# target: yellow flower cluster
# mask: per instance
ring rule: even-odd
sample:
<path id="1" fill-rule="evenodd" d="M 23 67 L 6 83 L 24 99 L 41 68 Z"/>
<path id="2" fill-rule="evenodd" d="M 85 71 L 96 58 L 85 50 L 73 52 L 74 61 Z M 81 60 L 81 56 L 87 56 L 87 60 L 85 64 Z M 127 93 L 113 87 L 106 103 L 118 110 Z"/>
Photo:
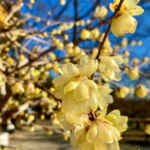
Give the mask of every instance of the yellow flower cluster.
<path id="1" fill-rule="evenodd" d="M 108 11 L 106 7 L 105 6 L 99 7 L 100 6 L 96 7 L 95 11 L 93 16 L 96 18 L 100 18 L 100 19 L 105 17 L 107 15 Z"/>
<path id="2" fill-rule="evenodd" d="M 137 42 L 133 40 L 129 43 L 126 38 L 122 40 L 120 45 L 115 45 L 113 49 L 109 38 L 109 30 L 116 36 L 121 36 L 127 33 L 134 33 L 138 22 L 133 16 L 139 15 L 143 13 L 143 9 L 137 5 L 140 0 L 124 0 L 119 10 L 117 8 L 122 0 L 113 0 L 109 7 L 114 13 L 113 17 L 109 18 L 109 9 L 105 6 L 97 6 L 91 17 L 87 20 L 77 19 L 70 21 L 55 21 L 47 20 L 27 14 L 23 15 L 21 21 L 20 19 L 13 6 L 10 15 L 0 4 L 0 31 L 2 29 L 0 49 L 1 53 L 0 66 L 0 94 L 3 101 L 1 107 L 2 117 L 10 111 L 18 110 L 18 112 L 8 118 L 1 118 L 2 122 L 10 121 L 12 116 L 17 128 L 24 124 L 30 125 L 30 131 L 35 131 L 32 125 L 36 118 L 35 114 L 30 114 L 24 110 L 24 107 L 32 107 L 36 106 L 41 107 L 39 117 L 43 121 L 49 116 L 53 124 L 58 125 L 65 130 L 64 138 L 66 141 L 70 135 L 73 146 L 78 146 L 80 150 L 119 150 L 119 142 L 121 135 L 127 128 L 127 117 L 121 116 L 119 110 L 115 110 L 107 114 L 108 105 L 113 102 L 112 91 L 109 82 L 119 81 L 121 72 L 120 65 L 130 79 L 135 80 L 139 78 L 141 73 L 139 69 L 140 61 L 136 58 L 132 60 L 131 65 L 128 62 L 130 54 L 126 49 L 129 44 L 132 46 L 143 44 L 141 41 Z M 28 32 L 23 28 L 25 21 L 32 19 L 36 24 L 40 22 L 46 24 L 40 33 L 36 32 L 32 34 L 32 30 Z M 114 83 L 117 87 L 114 93 L 118 98 L 124 98 L 132 92 L 127 86 L 118 86 Z M 135 89 L 135 94 L 140 98 L 145 97 L 149 92 L 146 86 L 140 84 Z M 27 37 L 39 44 L 30 51 L 28 43 L 20 42 L 24 39 L 25 41 Z M 64 57 L 60 58 L 54 53 L 56 49 L 64 53 Z M 67 0 L 59 0 L 59 3 L 62 7 L 68 4 Z M 31 0 L 26 6 L 31 9 L 33 4 L 37 1 Z M 49 70 L 59 75 L 52 80 Z M 72 39 L 72 30 L 76 31 L 77 36 Z M 120 48 L 123 48 L 122 56 L 117 53 Z M 149 58 L 144 58 L 142 64 L 149 62 Z M 103 31 L 103 24 L 108 26 L 105 33 Z M 150 127 L 148 125 L 145 132 L 149 134 Z M 46 129 L 46 134 L 52 134 L 51 130 Z M 50 31 L 44 30 L 52 26 L 54 28 Z M 53 18 L 53 14 L 49 11 L 48 16 Z M 29 20 L 29 27 L 33 27 Z M 3 34 L 6 28 L 8 32 Z M 98 18 L 101 22 L 97 24 Z M 96 23 L 92 23 L 96 18 Z M 16 55 L 11 56 L 12 52 Z M 47 44 L 46 48 L 43 44 Z M 48 49 L 49 46 L 53 48 Z M 86 44 L 81 44 L 81 42 Z"/>
<path id="3" fill-rule="evenodd" d="M 120 116 L 120 112 L 117 110 L 115 110 L 113 111 L 107 115 L 105 113 L 99 114 L 99 115 L 96 120 L 90 122 L 85 126 L 79 126 L 75 129 L 73 133 L 72 140 L 71 140 L 73 145 L 76 146 L 76 145 L 80 147 L 78 148 L 81 150 L 86 150 L 84 149 L 91 150 L 119 150 L 119 146 L 118 142 L 121 138 L 121 133 L 125 131 L 127 129 L 127 125 L 126 124 L 128 119 L 124 116 Z"/>
<path id="4" fill-rule="evenodd" d="M 122 5 L 120 9 L 117 13 L 112 20 L 111 29 L 112 33 L 116 36 L 122 36 L 127 33 L 134 33 L 136 29 L 137 23 L 136 19 L 132 16 L 136 16 L 141 14 L 145 11 L 139 6 L 137 6 L 137 5 L 139 1 L 140 0 L 124 0 Z M 120 0 L 114 0 L 114 2 L 110 4 L 110 9 L 114 12 L 117 8 L 120 2 Z"/>
<path id="5" fill-rule="evenodd" d="M 56 77 L 53 81 L 54 87 L 55 89 L 53 93 L 55 97 L 62 100 L 62 106 L 60 111 L 57 115 L 59 120 L 62 124 L 65 129 L 72 129 L 72 143 L 80 148 L 80 150 L 89 149 L 91 150 L 106 149 L 106 150 L 111 148 L 115 150 L 119 149 L 118 142 L 121 138 L 120 133 L 126 130 L 127 126 L 127 118 L 120 116 L 120 112 L 118 110 L 114 111 L 107 115 L 106 113 L 108 105 L 113 102 L 112 96 L 110 94 L 112 91 L 108 84 L 97 84 L 92 78 L 97 71 L 99 67 L 100 69 L 99 75 L 106 81 L 117 80 L 119 79 L 119 73 L 120 71 L 118 65 L 121 58 L 117 56 L 112 57 L 110 56 L 103 56 L 100 63 L 86 55 L 81 56 L 79 64 L 75 64 L 69 63 L 60 65 L 60 69 L 59 70 L 60 76 Z M 102 72 L 103 69 L 107 72 Z"/>
<path id="6" fill-rule="evenodd" d="M 123 63 L 123 60 L 121 56 L 119 55 L 117 56 L 103 56 L 100 58 L 101 62 L 99 65 L 99 71 L 102 78 L 107 82 L 109 82 L 113 80 L 119 81 L 120 79 L 120 71 L 121 71 L 119 67 L 120 66 L 118 65 Z"/>
<path id="7" fill-rule="evenodd" d="M 108 94 L 110 94 L 111 90 L 108 85 L 100 86 L 102 85 L 97 85 L 93 80 L 89 79 L 93 73 L 95 73 L 97 69 L 97 61 L 88 58 L 88 56 L 84 56 L 82 57 L 81 58 L 80 63 L 79 65 L 75 65 L 70 63 L 62 65 L 62 66 L 60 70 L 61 76 L 57 77 L 53 81 L 55 88 L 54 94 L 57 98 L 62 99 L 62 111 L 65 115 L 70 121 L 68 122 L 74 122 L 74 119 L 78 119 L 81 114 L 88 113 L 90 110 L 95 111 L 98 107 L 103 108 L 107 106 L 108 104 L 112 102 L 112 97 Z"/>

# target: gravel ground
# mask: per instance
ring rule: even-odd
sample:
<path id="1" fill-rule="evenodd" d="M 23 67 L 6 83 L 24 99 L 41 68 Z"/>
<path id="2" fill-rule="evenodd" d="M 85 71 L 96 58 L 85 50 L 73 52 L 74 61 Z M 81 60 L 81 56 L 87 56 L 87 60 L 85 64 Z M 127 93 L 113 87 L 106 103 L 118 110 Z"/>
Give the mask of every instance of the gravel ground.
<path id="1" fill-rule="evenodd" d="M 39 128 L 39 129 L 34 132 L 30 132 L 27 130 L 20 131 L 16 131 L 16 132 L 10 135 L 10 144 L 8 150 L 44 150 L 75 150 L 69 143 L 69 142 L 64 141 L 64 140 L 61 134 L 47 135 L 44 132 L 44 131 Z M 122 141 L 120 145 L 121 149 L 122 150 L 150 150 L 150 143 L 146 145 L 146 143 L 144 146 L 144 143 L 140 144 L 130 143 L 124 143 Z"/>
<path id="2" fill-rule="evenodd" d="M 69 143 L 64 141 L 62 136 L 58 134 L 56 134 L 51 136 L 45 135 L 43 131 L 40 131 L 36 132 L 29 132 L 21 133 L 23 132 L 18 132 L 13 135 L 11 135 L 11 141 L 10 146 L 15 147 L 9 149 L 11 150 L 15 148 L 16 147 L 20 150 L 75 150 L 75 149 L 74 147 L 73 149 Z M 150 146 L 144 146 L 133 144 L 125 143 L 121 143 L 121 150 L 150 150 Z"/>

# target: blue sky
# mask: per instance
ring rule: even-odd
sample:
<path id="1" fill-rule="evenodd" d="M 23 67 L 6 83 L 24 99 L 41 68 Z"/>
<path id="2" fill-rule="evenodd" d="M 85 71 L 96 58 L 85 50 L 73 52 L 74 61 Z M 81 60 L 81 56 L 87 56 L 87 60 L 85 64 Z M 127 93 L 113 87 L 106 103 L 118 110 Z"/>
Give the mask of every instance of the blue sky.
<path id="1" fill-rule="evenodd" d="M 135 57 L 142 58 L 145 56 L 150 56 L 150 49 L 149 51 L 150 45 L 150 18 L 149 20 L 150 12 L 150 1 L 148 1 L 144 2 L 144 0 L 140 0 L 142 1 L 138 4 L 143 7 L 145 11 L 143 15 L 136 17 L 138 21 L 138 26 L 136 31 L 134 35 L 127 35 L 128 39 L 131 40 L 141 40 L 143 41 L 143 45 L 139 47 L 140 46 L 137 46 L 133 48 L 131 47 L 132 50 L 131 57 Z M 58 1 L 60 0 L 36 0 L 36 2 L 32 10 L 28 9 L 27 7 L 23 7 L 22 10 L 22 12 L 29 12 L 34 15 L 37 16 L 44 18 L 47 18 L 47 13 L 50 9 L 51 10 L 56 7 L 55 11 L 51 11 L 51 13 L 54 15 L 51 15 L 56 17 L 61 12 L 62 12 L 64 13 L 61 15 L 66 17 L 61 17 L 62 20 L 62 18 L 64 19 L 68 17 L 71 19 L 73 19 L 74 15 L 74 10 L 73 1 L 75 0 L 65 0 L 70 3 L 68 3 L 63 12 L 63 10 L 63 6 L 58 5 Z M 78 10 L 79 12 L 79 17 L 80 17 L 87 13 L 89 9 L 90 9 L 94 6 L 92 4 L 91 6 L 90 0 L 78 0 L 80 5 L 79 6 Z M 114 42 L 112 43 L 120 42 L 121 38 L 115 38 L 114 36 L 110 36 L 110 39 Z M 102 5 L 104 0 L 101 0 L 101 5 Z M 112 0 L 106 0 L 107 3 L 111 1 Z M 88 16 L 83 19 L 87 19 L 88 18 L 90 14 Z M 93 0 L 94 3 L 97 0 Z M 40 28 L 39 24 L 38 27 Z"/>
<path id="2" fill-rule="evenodd" d="M 141 0 L 139 4 L 139 5 L 143 7 L 145 11 L 142 15 L 136 17 L 138 24 L 135 34 L 128 34 L 124 37 L 127 37 L 129 41 L 134 40 L 138 41 L 142 39 L 143 45 L 141 46 L 137 46 L 131 47 L 133 46 L 128 46 L 127 49 L 131 52 L 130 54 L 130 58 L 136 58 L 134 57 L 141 59 L 145 57 L 146 56 L 150 57 L 150 18 L 149 20 L 150 12 L 150 1 L 148 0 Z M 59 19 L 62 21 L 74 20 L 74 6 L 73 4 L 74 0 L 67 0 L 65 1 L 69 2 L 66 6 L 62 6 L 58 5 L 59 0 L 36 0 L 36 4 L 34 5 L 33 9 L 28 9 L 25 5 L 22 9 L 23 14 L 24 12 L 28 12 L 35 16 L 45 19 L 48 17 L 48 11 L 50 11 L 52 15 L 50 18 L 51 20 L 57 16 L 61 16 Z M 90 17 L 91 13 L 88 12 L 93 8 L 93 5 L 91 5 L 91 1 L 95 2 L 97 0 L 78 0 L 79 2 L 79 6 L 78 10 L 80 15 L 78 16 L 80 17 L 84 16 L 86 13 L 86 17 L 82 19 L 86 20 Z M 142 76 L 139 80 L 135 81 L 132 81 L 128 78 L 126 76 L 123 76 L 121 81 L 119 84 L 123 85 L 132 86 L 137 84 L 142 81 L 144 83 L 150 88 L 150 84 L 149 86 L 146 81 Z M 112 41 L 112 45 L 116 44 L 121 42 L 122 37 L 117 38 L 110 34 L 108 38 Z M 108 5 L 108 3 L 113 0 L 98 0 L 101 1 L 101 5 L 103 5 L 103 2 L 106 1 Z M 56 51 L 57 55 L 62 56 L 64 52 Z M 145 67 L 149 73 L 150 75 L 150 64 Z M 40 29 L 41 28 L 41 24 L 36 24 L 36 27 Z M 88 42 L 86 44 L 91 46 L 92 44 Z M 49 28 L 48 31 L 49 31 L 53 28 Z M 81 46 L 84 44 L 80 44 Z"/>

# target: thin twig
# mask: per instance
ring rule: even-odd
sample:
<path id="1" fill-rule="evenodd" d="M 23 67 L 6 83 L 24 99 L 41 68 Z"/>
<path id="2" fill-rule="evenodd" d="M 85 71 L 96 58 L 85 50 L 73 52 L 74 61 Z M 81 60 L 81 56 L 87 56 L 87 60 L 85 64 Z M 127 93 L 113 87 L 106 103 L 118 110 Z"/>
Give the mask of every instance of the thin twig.
<path id="1" fill-rule="evenodd" d="M 73 41 L 75 46 L 77 43 L 77 37 L 76 39 L 77 33 L 77 27 L 76 23 L 78 20 L 78 0 L 74 0 L 74 21 L 73 34 Z"/>
<path id="2" fill-rule="evenodd" d="M 17 71 L 18 71 L 24 68 L 29 66 L 34 63 L 34 62 L 38 60 L 42 57 L 46 55 L 50 52 L 54 50 L 56 48 L 54 47 L 53 47 L 49 49 L 44 51 L 45 52 L 41 52 L 38 56 L 39 57 L 36 57 L 31 60 L 27 63 L 17 68 L 16 69 L 6 73 L 8 75 L 16 72 Z"/>
<path id="3" fill-rule="evenodd" d="M 99 59 L 99 57 L 101 53 L 101 51 L 107 38 L 109 33 L 111 29 L 112 20 L 116 15 L 120 9 L 124 1 L 125 0 L 121 0 L 119 4 L 112 17 L 111 18 L 110 24 L 109 24 L 104 36 L 104 37 L 101 43 L 100 44 L 98 53 L 96 59 Z"/>

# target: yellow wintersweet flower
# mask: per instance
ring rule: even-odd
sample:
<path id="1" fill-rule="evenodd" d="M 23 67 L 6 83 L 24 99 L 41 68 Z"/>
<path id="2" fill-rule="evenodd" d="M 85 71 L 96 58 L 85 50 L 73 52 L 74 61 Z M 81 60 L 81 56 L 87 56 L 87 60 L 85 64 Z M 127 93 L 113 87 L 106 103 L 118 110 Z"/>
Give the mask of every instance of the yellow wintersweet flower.
<path id="1" fill-rule="evenodd" d="M 73 121 L 71 120 L 76 120 L 78 118 L 83 114 L 89 114 L 87 113 L 91 110 L 95 111 L 100 104 L 101 106 L 102 101 L 99 105 L 99 102 L 96 96 L 96 92 L 97 88 L 96 84 L 91 80 L 89 80 L 85 79 L 85 81 L 81 81 L 77 87 L 78 88 L 74 89 L 66 94 L 65 94 L 63 99 L 62 100 L 62 112 L 64 113 L 65 117 L 69 119 L 69 123 Z"/>
<path id="2" fill-rule="evenodd" d="M 62 100 L 62 105 L 61 110 L 63 114 L 63 116 L 68 123 L 72 124 L 79 121 L 81 115 L 83 114 L 87 114 L 91 111 L 96 111 L 97 108 L 103 109 L 113 102 L 112 97 L 110 94 L 112 91 L 108 85 L 98 85 L 92 80 L 87 77 L 89 77 L 94 73 L 96 72 L 97 68 L 97 62 L 94 60 L 90 59 L 86 56 L 85 56 L 81 58 L 80 63 L 79 65 L 74 65 L 70 63 L 61 66 L 63 67 L 59 69 L 62 75 L 61 75 L 54 79 L 53 81 L 55 89 L 53 93 L 56 97 Z"/>
<path id="3" fill-rule="evenodd" d="M 107 82 L 114 80 L 119 81 L 120 79 L 120 70 L 119 65 L 122 64 L 123 60 L 121 56 L 117 55 L 119 56 L 101 56 L 100 59 L 99 67 L 98 65 L 100 75 L 102 79 L 103 79 Z"/>
<path id="4" fill-rule="evenodd" d="M 97 68 L 97 61 L 93 59 L 89 59 L 89 57 L 88 56 L 84 56 L 82 57 L 81 58 L 80 63 L 79 65 L 75 65 L 71 63 L 65 64 L 61 66 L 60 65 L 60 70 L 59 70 L 61 75 L 57 77 L 53 80 L 53 82 L 55 89 L 54 95 L 58 98 L 63 99 L 65 94 L 66 95 L 69 92 L 78 88 L 80 88 L 81 89 L 80 94 L 82 95 L 81 98 L 85 95 L 81 92 L 83 91 L 85 93 L 87 92 L 88 88 L 85 84 L 81 84 L 80 85 L 81 81 L 86 81 L 92 74 L 96 72 Z M 82 90 L 82 88 L 85 88 L 85 90 Z"/>
<path id="5" fill-rule="evenodd" d="M 118 98 L 124 98 L 128 95 L 130 91 L 128 87 L 124 86 L 120 87 L 117 91 L 116 89 L 115 94 Z"/>
<path id="6" fill-rule="evenodd" d="M 119 144 L 118 142 L 121 138 L 121 132 L 125 131 L 127 126 L 127 117 L 121 116 L 120 117 L 120 113 L 118 110 L 114 110 L 114 111 L 107 115 L 103 114 L 99 116 L 93 121 L 92 120 L 89 124 L 85 124 L 81 126 L 77 126 L 73 132 L 73 135 L 71 140 L 73 145 L 76 146 L 78 146 L 80 150 L 119 150 Z"/>
<path id="7" fill-rule="evenodd" d="M 131 80 L 137 80 L 139 77 L 139 68 L 136 66 L 128 70 L 127 74 L 128 76 Z"/>
<path id="8" fill-rule="evenodd" d="M 60 111 L 56 113 L 58 114 L 56 115 L 57 119 L 59 122 L 61 126 L 61 128 L 63 128 L 65 130 L 73 130 L 75 126 L 79 126 L 85 124 L 87 124 L 89 120 L 88 115 L 89 114 L 80 114 L 80 116 L 78 115 L 79 116 L 72 114 L 72 113 L 71 111 L 69 115 L 69 111 L 68 113 L 64 113 L 63 111 Z M 77 106 L 75 105 L 76 108 L 74 109 L 77 109 Z"/>
<path id="9" fill-rule="evenodd" d="M 103 18 L 107 15 L 108 11 L 106 7 L 105 6 L 99 7 L 101 6 L 97 6 L 94 12 L 93 16 L 96 18 Z"/>
<path id="10" fill-rule="evenodd" d="M 114 126 L 121 132 L 123 132 L 127 130 L 127 124 L 128 118 L 126 116 L 122 116 L 120 115 L 120 111 L 118 110 L 114 110 L 111 112 L 106 116 L 107 120 L 111 121 L 113 125 Z"/>
<path id="11" fill-rule="evenodd" d="M 91 125 L 84 128 L 85 127 L 76 128 L 73 134 L 71 141 L 73 146 L 78 146 L 79 148 L 79 150 L 119 150 L 119 146 L 118 142 L 121 138 L 120 133 L 117 129 L 105 122 L 102 122 L 98 120 L 97 121 L 92 123 Z"/>
<path id="12" fill-rule="evenodd" d="M 106 108 L 107 108 L 108 104 L 111 104 L 113 101 L 113 99 L 111 95 L 109 94 L 113 91 L 112 90 L 109 86 L 109 84 L 105 84 L 103 85 L 98 85 L 98 90 L 97 88 L 96 94 L 98 101 L 99 106 L 101 109 L 102 110 Z"/>
<path id="13" fill-rule="evenodd" d="M 148 90 L 146 86 L 142 84 L 141 84 L 137 86 L 135 90 L 136 95 L 141 98 L 145 98 L 143 97 L 147 96 L 148 92 Z"/>
<path id="14" fill-rule="evenodd" d="M 89 95 L 90 94 L 88 98 L 84 100 L 85 99 L 81 99 L 80 91 L 84 91 L 86 89 L 84 88 L 80 89 L 78 88 L 75 90 L 71 92 L 66 95 L 62 102 L 62 112 L 68 123 L 72 124 L 76 124 L 74 123 L 76 122 L 80 123 L 79 122 L 78 120 L 82 120 L 81 119 L 82 114 L 87 114 L 91 111 L 97 111 L 95 110 L 99 107 L 102 110 L 106 108 L 107 108 L 108 104 L 112 103 L 113 101 L 113 99 L 111 95 L 110 94 L 112 91 L 109 86 L 108 84 L 102 85 L 98 85 L 97 87 L 95 83 L 95 86 L 93 81 L 93 86 L 91 86 L 92 84 L 90 80 L 88 81 L 86 81 L 85 84 L 88 88 L 90 88 L 88 92 L 86 93 L 84 92 L 87 96 L 89 91 Z"/>
<path id="15" fill-rule="evenodd" d="M 124 0 L 120 9 L 117 13 L 112 20 L 111 29 L 112 33 L 116 36 L 122 36 L 127 33 L 134 33 L 136 29 L 137 23 L 136 19 L 132 16 L 136 16 L 141 14 L 145 11 L 139 6 L 136 5 L 138 4 L 139 0 Z M 114 0 L 114 2 L 110 4 L 110 9 L 114 12 L 118 6 L 120 2 L 120 0 Z"/>

